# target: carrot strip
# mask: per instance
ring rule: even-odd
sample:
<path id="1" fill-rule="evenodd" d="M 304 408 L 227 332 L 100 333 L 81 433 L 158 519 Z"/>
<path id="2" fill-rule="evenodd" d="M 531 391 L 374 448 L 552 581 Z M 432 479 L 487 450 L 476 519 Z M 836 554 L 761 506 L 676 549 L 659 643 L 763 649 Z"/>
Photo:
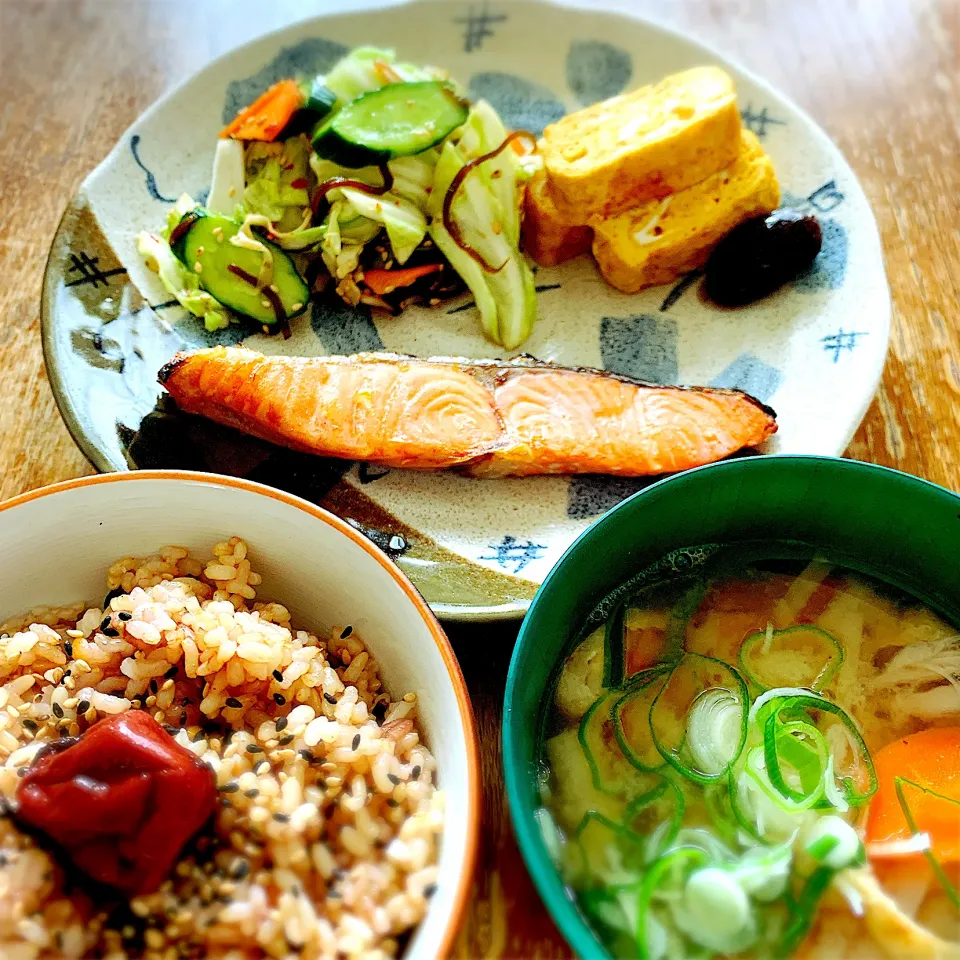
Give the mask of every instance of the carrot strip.
<path id="1" fill-rule="evenodd" d="M 943 862 L 960 862 L 960 817 L 957 805 L 960 801 L 960 727 L 928 729 L 896 740 L 881 749 L 873 758 L 878 779 L 878 790 L 871 802 L 867 822 L 866 839 L 868 844 L 909 839 L 915 832 L 928 833 L 934 854 Z M 898 782 L 914 787 L 907 796 L 915 828 L 909 823 L 902 807 Z"/>
<path id="2" fill-rule="evenodd" d="M 369 289 L 380 296 L 391 292 L 396 289 L 412 285 L 417 280 L 424 276 L 443 270 L 443 265 L 438 263 L 397 270 L 375 269 L 364 271 L 364 282 Z"/>
<path id="3" fill-rule="evenodd" d="M 295 112 L 304 104 L 304 94 L 299 85 L 293 80 L 282 80 L 271 87 L 250 105 L 240 110 L 234 120 L 220 133 L 220 137 L 241 140 L 273 141 L 287 125 Z"/>

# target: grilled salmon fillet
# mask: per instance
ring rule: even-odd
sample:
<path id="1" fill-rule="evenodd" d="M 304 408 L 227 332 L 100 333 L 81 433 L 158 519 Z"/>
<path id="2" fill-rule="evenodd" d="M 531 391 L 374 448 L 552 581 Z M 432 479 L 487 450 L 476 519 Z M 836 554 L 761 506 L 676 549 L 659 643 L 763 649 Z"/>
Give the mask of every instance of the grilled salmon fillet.
<path id="1" fill-rule="evenodd" d="M 366 461 L 389 467 L 456 470 L 477 477 L 588 473 L 636 476 L 673 472 L 716 461 L 746 447 L 758 445 L 777 431 L 774 411 L 739 390 L 653 386 L 597 370 L 566 368 L 524 357 L 504 361 L 449 358 L 421 359 L 378 353 L 313 358 L 266 356 L 240 347 L 217 347 L 178 354 L 160 371 L 159 378 L 181 408 L 286 447 L 320 455 Z"/>

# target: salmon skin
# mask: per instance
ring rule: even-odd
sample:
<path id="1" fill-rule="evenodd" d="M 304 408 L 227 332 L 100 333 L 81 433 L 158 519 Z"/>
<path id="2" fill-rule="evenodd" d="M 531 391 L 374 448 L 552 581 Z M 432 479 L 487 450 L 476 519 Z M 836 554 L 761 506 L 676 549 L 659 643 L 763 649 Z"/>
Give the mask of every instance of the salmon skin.
<path id="1" fill-rule="evenodd" d="M 177 354 L 158 375 L 183 412 L 198 414 L 266 440 L 301 451 L 393 467 L 430 470 L 451 469 L 476 477 L 582 473 L 639 476 L 678 471 L 719 460 L 741 449 L 762 443 L 777 430 L 774 411 L 741 390 L 655 386 L 590 368 L 568 368 L 523 357 L 508 360 L 422 359 L 383 353 L 311 358 L 263 355 L 241 347 L 216 347 Z"/>

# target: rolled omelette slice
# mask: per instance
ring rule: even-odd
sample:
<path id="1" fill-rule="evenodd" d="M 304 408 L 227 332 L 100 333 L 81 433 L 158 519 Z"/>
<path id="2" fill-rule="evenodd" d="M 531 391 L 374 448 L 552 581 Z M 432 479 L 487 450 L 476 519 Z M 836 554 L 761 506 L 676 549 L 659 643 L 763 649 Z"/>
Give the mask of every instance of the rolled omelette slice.
<path id="1" fill-rule="evenodd" d="M 262 355 L 241 347 L 217 347 L 177 354 L 158 375 L 183 412 L 200 415 L 280 445 L 315 454 L 411 469 L 453 469 L 477 477 L 591 473 L 638 476 L 677 471 L 721 459 L 745 447 L 759 445 L 777 430 L 774 411 L 739 390 L 653 386 L 592 369 L 566 368 L 523 357 L 505 361 L 476 361 L 453 358 L 418 359 L 388 354 L 366 354 L 310 358 Z"/>
<path id="2" fill-rule="evenodd" d="M 522 234 L 523 250 L 541 267 L 554 266 L 591 250 L 593 231 L 589 226 L 569 223 L 558 208 L 544 171 L 540 170 L 527 185 L 524 196 Z"/>
<path id="3" fill-rule="evenodd" d="M 753 133 L 742 130 L 742 150 L 733 163 L 700 183 L 661 199 L 649 201 L 617 216 L 594 222 L 593 253 L 601 273 L 608 283 L 625 293 L 635 293 L 647 287 L 671 282 L 683 274 L 704 265 L 716 244 L 731 230 L 746 219 L 773 211 L 779 204 L 780 192 L 773 164 Z"/>
<path id="4" fill-rule="evenodd" d="M 642 203 L 689 187 L 732 163 L 740 149 L 740 120 L 733 81 L 723 69 L 706 65 L 670 75 L 658 82 L 602 102 L 572 114 L 545 128 L 540 148 L 557 207 L 569 223 L 585 223 L 592 217 L 614 215 Z"/>

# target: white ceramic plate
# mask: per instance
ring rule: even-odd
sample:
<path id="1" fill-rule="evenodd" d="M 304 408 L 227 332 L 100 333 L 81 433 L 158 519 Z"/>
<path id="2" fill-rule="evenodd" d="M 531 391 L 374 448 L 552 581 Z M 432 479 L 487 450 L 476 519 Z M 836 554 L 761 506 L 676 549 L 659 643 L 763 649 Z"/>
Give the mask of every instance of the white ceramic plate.
<path id="1" fill-rule="evenodd" d="M 308 20 L 257 40 L 216 60 L 147 110 L 84 183 L 55 240 L 45 286 L 44 341 L 51 378 L 68 425 L 88 456 L 101 470 L 139 466 L 197 466 L 250 475 L 309 497 L 364 525 L 395 557 L 442 616 L 479 619 L 519 615 L 551 566 L 586 525 L 644 482 L 593 478 L 535 478 L 489 481 L 354 466 L 343 477 L 322 460 L 275 452 L 256 443 L 239 444 L 195 425 L 185 440 L 164 416 L 141 423 L 161 393 L 155 379 L 158 367 L 178 348 L 241 339 L 243 328 L 212 337 L 176 306 L 135 254 L 135 233 L 162 224 L 169 201 L 185 191 L 200 197 L 207 188 L 217 132 L 234 111 L 280 77 L 325 71 L 350 45 L 373 44 L 395 47 L 404 59 L 440 64 L 499 109 L 507 125 L 536 131 L 565 112 L 695 64 L 720 62 L 736 79 L 743 118 L 774 158 L 786 202 L 821 218 L 825 246 L 809 274 L 750 308 L 722 312 L 702 302 L 696 286 L 654 288 L 635 296 L 620 295 L 602 281 L 588 257 L 537 273 L 541 319 L 522 350 L 547 361 L 601 367 L 655 382 L 739 386 L 773 405 L 781 427 L 766 451 L 837 455 L 844 450 L 870 403 L 881 372 L 889 335 L 890 302 L 876 225 L 862 190 L 844 159 L 814 122 L 764 82 L 687 37 L 624 15 L 557 7 L 529 0 L 422 0 L 418 3 Z M 252 335 L 243 342 L 266 353 L 328 354 L 378 348 L 419 355 L 501 356 L 480 333 L 475 313 L 466 299 L 434 310 L 412 309 L 399 318 L 377 318 L 363 312 L 318 307 L 295 323 L 291 340 Z"/>

